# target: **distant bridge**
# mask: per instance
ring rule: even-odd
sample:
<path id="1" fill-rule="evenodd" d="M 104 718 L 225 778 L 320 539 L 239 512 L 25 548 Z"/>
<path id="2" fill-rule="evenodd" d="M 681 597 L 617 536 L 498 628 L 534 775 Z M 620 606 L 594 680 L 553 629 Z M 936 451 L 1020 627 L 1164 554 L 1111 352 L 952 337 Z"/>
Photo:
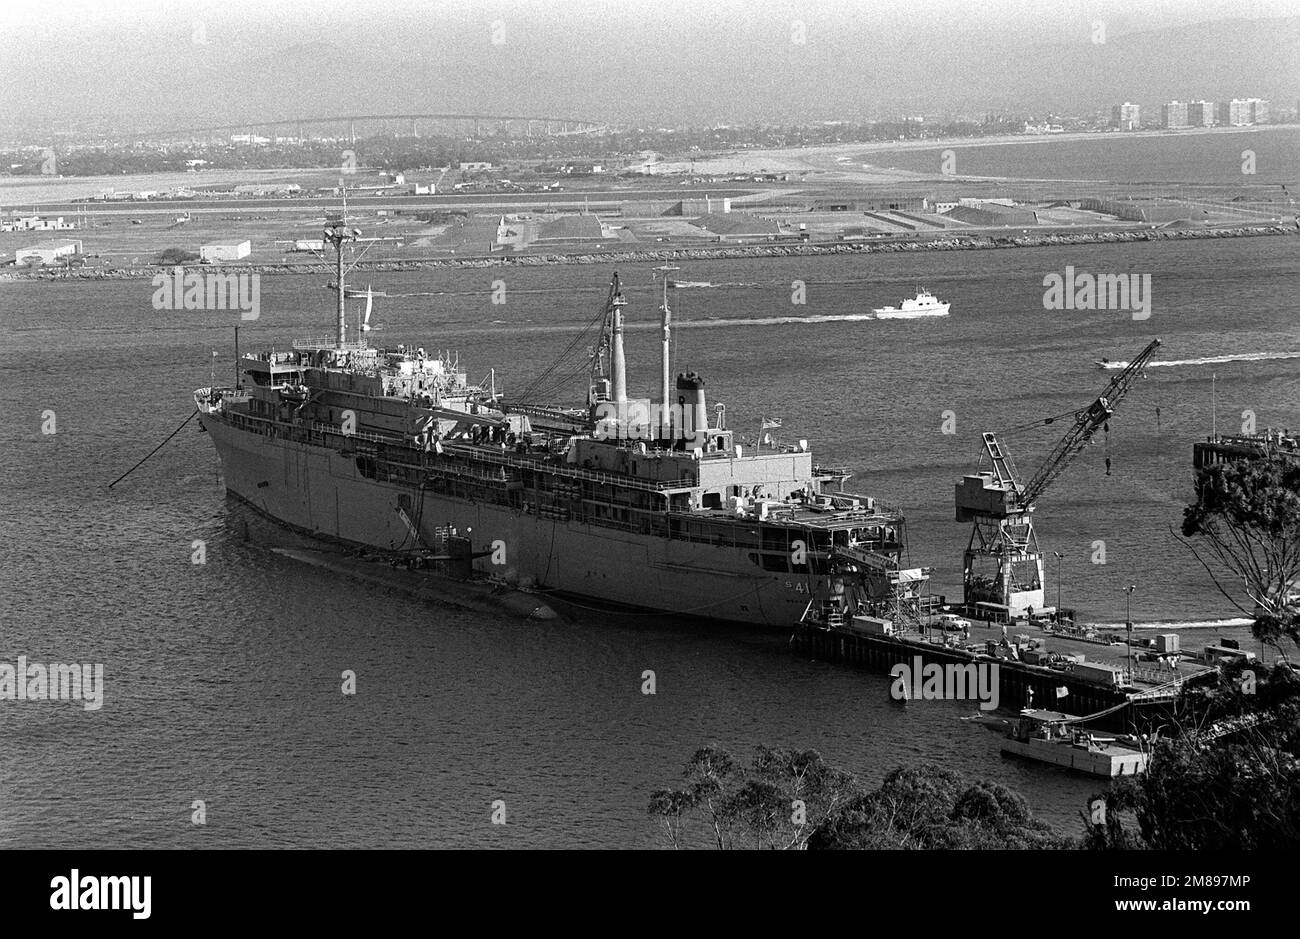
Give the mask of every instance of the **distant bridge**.
<path id="1" fill-rule="evenodd" d="M 208 141 L 228 141 L 233 136 L 265 137 L 269 143 L 310 139 L 354 142 L 358 139 L 383 134 L 412 137 L 425 136 L 447 136 L 473 139 L 503 135 L 514 137 L 595 135 L 609 129 L 605 123 L 581 119 L 511 115 L 425 113 L 421 114 L 376 114 L 286 119 L 179 129 L 169 129 L 113 135 L 112 139 L 159 142 Z"/>

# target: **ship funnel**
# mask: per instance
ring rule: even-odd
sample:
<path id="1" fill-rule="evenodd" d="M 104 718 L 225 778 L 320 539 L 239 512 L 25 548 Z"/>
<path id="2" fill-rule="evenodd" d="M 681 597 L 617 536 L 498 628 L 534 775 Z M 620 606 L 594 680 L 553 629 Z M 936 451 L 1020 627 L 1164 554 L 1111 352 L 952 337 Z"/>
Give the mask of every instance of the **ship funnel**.
<path id="1" fill-rule="evenodd" d="M 708 421 L 706 399 L 703 380 L 696 372 L 678 373 L 676 380 L 677 404 L 680 410 L 681 425 L 676 432 L 676 439 L 681 441 L 681 445 L 685 449 L 704 447 L 707 441 Z"/>

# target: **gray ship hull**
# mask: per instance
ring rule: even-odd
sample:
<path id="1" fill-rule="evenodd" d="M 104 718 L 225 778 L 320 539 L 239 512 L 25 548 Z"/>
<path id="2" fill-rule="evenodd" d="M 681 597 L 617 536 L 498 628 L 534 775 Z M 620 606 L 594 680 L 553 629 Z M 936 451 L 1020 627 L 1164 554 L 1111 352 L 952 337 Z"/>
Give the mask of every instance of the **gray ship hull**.
<path id="1" fill-rule="evenodd" d="M 511 583 L 534 586 L 578 598 L 644 610 L 790 629 L 806 611 L 811 587 L 807 575 L 762 571 L 743 548 L 664 538 L 583 523 L 542 517 L 497 504 L 463 501 L 401 484 L 366 478 L 359 473 L 352 457 L 330 448 L 242 431 L 201 411 L 200 418 L 218 453 L 227 490 L 270 518 L 309 535 L 384 550 L 405 550 L 416 546 L 399 506 L 417 506 L 423 537 L 429 540 L 435 527 L 452 526 L 471 539 L 476 550 L 498 549 L 490 556 L 474 559 L 476 569 Z"/>

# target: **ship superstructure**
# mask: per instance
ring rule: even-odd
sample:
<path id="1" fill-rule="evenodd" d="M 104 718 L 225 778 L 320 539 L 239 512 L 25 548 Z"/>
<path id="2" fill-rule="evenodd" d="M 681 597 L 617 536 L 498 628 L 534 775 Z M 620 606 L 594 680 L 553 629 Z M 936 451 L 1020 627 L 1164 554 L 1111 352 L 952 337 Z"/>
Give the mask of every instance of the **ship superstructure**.
<path id="1" fill-rule="evenodd" d="M 422 552 L 452 532 L 471 541 L 474 569 L 504 582 L 607 605 L 785 627 L 800 619 L 814 596 L 845 595 L 842 584 L 851 580 L 854 612 L 915 620 L 921 570 L 902 571 L 906 523 L 900 511 L 843 488 L 849 474 L 817 465 L 806 443 L 750 448 L 736 442 L 721 406 L 710 416 L 703 379 L 694 372 L 671 373 L 671 322 L 666 271 L 662 304 L 662 371 L 658 401 L 629 398 L 623 334 L 625 299 L 616 273 L 598 319 L 585 407 L 551 406 L 468 382 L 455 356 L 402 346 L 389 350 L 370 347 L 364 328 L 348 339 L 344 252 L 360 235 L 340 223 L 325 233 L 336 253 L 337 331 L 332 340 L 299 340 L 291 349 L 244 355 L 236 388 L 202 388 L 195 393 L 201 421 L 217 448 L 227 491 L 282 524 L 318 538 L 400 554 Z"/>

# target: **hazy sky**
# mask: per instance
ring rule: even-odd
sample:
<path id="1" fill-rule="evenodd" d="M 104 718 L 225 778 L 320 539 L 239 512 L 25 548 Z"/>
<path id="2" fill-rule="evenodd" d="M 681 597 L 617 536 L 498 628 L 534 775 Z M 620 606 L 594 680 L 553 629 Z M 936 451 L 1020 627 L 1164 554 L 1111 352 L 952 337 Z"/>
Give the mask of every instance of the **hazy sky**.
<path id="1" fill-rule="evenodd" d="M 1267 94 L 1296 98 L 1300 66 L 1294 34 L 1245 28 L 1237 48 L 1209 28 L 1191 35 L 1186 46 L 1145 48 L 1127 36 L 1228 18 L 1300 17 L 1300 0 L 721 0 L 459 0 L 453 2 L 249 0 L 0 1 L 0 119 L 116 117 L 170 124 L 338 114 L 461 111 L 667 123 L 872 117 L 880 112 L 973 111 L 1013 107 L 1102 107 L 1110 96 L 1142 98 Z M 1257 48 L 1276 39 L 1282 49 Z"/>

